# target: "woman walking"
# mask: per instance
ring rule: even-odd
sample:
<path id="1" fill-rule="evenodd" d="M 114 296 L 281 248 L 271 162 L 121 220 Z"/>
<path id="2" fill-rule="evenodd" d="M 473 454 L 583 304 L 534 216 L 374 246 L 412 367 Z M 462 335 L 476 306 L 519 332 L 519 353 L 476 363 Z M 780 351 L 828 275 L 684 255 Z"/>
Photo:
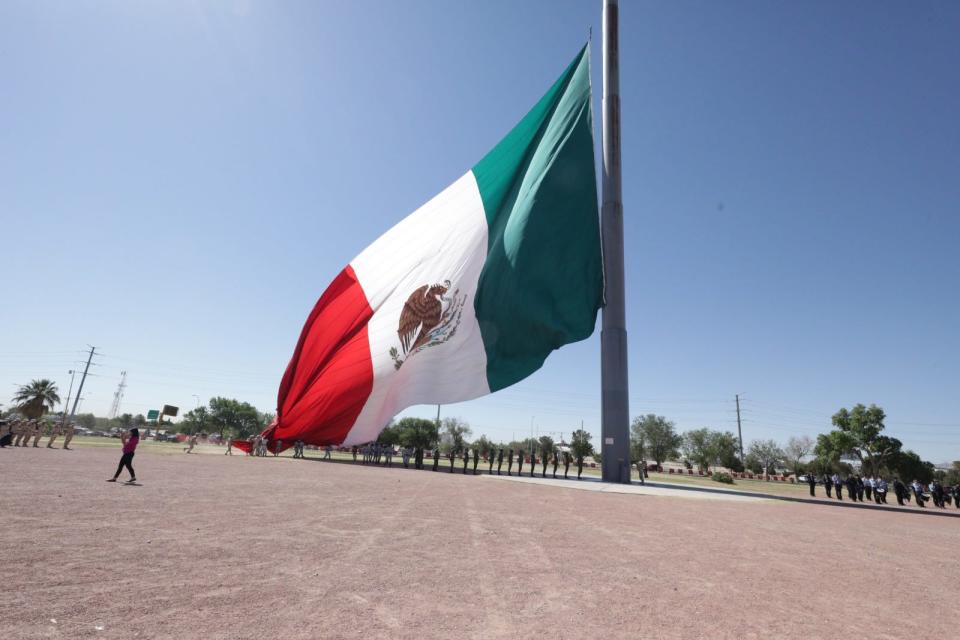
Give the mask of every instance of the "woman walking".
<path id="1" fill-rule="evenodd" d="M 122 456 L 114 477 L 108 480 L 108 482 L 116 482 L 123 468 L 126 467 L 130 475 L 130 483 L 136 482 L 136 478 L 134 470 L 131 463 L 134 456 L 135 450 L 139 442 L 139 433 L 137 427 L 121 434 L 121 438 L 123 445 L 122 452 Z"/>

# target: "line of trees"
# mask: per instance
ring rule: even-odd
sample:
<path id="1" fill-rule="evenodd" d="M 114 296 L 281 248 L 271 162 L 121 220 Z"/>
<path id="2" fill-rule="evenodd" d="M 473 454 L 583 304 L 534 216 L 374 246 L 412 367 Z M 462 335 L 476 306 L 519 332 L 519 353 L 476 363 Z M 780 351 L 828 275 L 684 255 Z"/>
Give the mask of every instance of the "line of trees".
<path id="1" fill-rule="evenodd" d="M 783 447 L 774 440 L 754 440 L 749 444 L 742 461 L 739 454 L 740 441 L 732 432 L 704 428 L 678 433 L 674 423 L 661 416 L 650 414 L 635 418 L 631 426 L 632 453 L 634 461 L 651 460 L 659 466 L 669 460 L 682 460 L 689 466 L 707 472 L 715 465 L 737 471 L 749 470 L 759 474 L 788 470 L 797 475 L 805 472 L 850 474 L 854 472 L 853 462 L 858 462 L 860 475 L 898 475 L 903 481 L 918 480 L 929 483 L 936 475 L 945 475 L 944 482 L 960 483 L 960 460 L 945 474 L 937 471 L 932 463 L 923 460 L 913 451 L 903 449 L 902 441 L 884 434 L 886 413 L 878 406 L 857 404 L 851 409 L 842 408 L 832 416 L 832 430 L 813 439 L 807 436 L 790 437 Z"/>

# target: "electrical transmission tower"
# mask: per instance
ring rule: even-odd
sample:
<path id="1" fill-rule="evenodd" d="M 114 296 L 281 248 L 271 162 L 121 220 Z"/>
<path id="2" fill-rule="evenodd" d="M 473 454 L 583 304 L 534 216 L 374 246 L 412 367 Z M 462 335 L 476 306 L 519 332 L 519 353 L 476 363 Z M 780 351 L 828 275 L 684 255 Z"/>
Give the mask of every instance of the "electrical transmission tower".
<path id="1" fill-rule="evenodd" d="M 126 385 L 126 380 L 127 372 L 122 370 L 121 375 L 121 379 L 114 396 L 111 408 L 108 417 L 112 419 L 118 417 L 120 404 L 123 398 L 124 392 Z"/>

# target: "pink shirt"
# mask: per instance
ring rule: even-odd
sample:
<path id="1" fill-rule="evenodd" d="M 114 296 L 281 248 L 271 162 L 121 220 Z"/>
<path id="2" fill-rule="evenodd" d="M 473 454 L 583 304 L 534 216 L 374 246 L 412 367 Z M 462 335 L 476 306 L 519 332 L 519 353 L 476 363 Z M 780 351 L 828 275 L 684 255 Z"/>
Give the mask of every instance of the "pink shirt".
<path id="1" fill-rule="evenodd" d="M 122 453 L 130 453 L 134 452 L 139 442 L 139 437 L 131 437 L 123 446 Z"/>

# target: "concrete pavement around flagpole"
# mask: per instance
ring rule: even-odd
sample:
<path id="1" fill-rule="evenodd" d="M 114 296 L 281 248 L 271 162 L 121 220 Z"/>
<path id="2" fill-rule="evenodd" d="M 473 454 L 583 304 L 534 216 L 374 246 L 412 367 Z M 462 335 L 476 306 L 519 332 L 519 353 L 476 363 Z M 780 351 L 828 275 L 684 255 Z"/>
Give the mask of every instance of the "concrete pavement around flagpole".
<path id="1" fill-rule="evenodd" d="M 616 483 L 605 483 L 595 478 L 573 479 L 559 479 L 510 475 L 484 475 L 489 479 L 587 491 L 642 495 L 675 498 L 721 500 L 747 502 L 765 502 L 777 500 L 774 496 L 723 489 L 701 488 L 692 488 L 680 485 L 667 486 L 663 483 L 649 483 L 642 485 L 636 482 L 629 485 Z"/>

